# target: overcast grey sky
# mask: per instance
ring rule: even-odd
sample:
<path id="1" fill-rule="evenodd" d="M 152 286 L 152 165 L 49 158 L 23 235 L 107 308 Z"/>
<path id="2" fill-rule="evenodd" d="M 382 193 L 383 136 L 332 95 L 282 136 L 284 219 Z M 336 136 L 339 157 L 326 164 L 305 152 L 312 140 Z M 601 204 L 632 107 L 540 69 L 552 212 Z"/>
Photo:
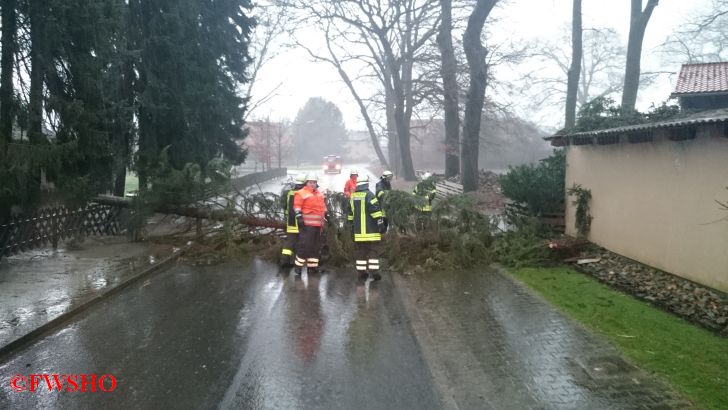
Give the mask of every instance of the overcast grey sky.
<path id="1" fill-rule="evenodd" d="M 302 50 L 293 49 L 279 55 L 265 66 L 260 75 L 260 83 L 256 84 L 258 92 L 264 92 L 282 83 L 275 97 L 255 111 L 252 116 L 258 118 L 268 115 L 273 119 L 294 119 L 300 107 L 312 96 L 320 96 L 335 103 L 341 109 L 347 127 L 351 129 L 363 129 L 363 123 L 357 107 L 346 88 L 339 80 L 338 74 L 326 64 L 311 62 L 307 54 Z M 564 26 L 570 24 L 572 0 L 508 0 L 492 13 L 500 20 L 490 28 L 496 37 L 518 39 L 529 41 L 536 39 L 558 39 Z M 657 48 L 686 18 L 707 4 L 707 0 L 664 0 L 655 8 L 644 39 L 642 70 L 679 71 L 679 66 L 663 67 Z M 583 27 L 614 28 L 621 36 L 626 47 L 628 33 L 630 0 L 583 0 Z M 653 102 L 657 103 L 665 100 L 672 90 L 675 76 L 664 75 L 652 87 L 639 91 L 638 109 L 645 109 Z M 317 35 L 311 32 L 302 34 L 310 41 L 316 41 Z"/>

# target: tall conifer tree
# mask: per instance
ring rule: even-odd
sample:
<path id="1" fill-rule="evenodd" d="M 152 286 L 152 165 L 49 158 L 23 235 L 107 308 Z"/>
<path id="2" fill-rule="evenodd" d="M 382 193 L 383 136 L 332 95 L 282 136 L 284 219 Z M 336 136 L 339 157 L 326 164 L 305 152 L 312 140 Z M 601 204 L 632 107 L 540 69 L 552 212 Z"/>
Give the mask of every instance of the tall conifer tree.
<path id="1" fill-rule="evenodd" d="M 139 142 L 138 163 L 142 186 L 145 185 L 147 172 L 156 166 L 162 148 L 169 146 L 168 154 L 172 165 L 179 168 L 190 162 L 200 164 L 202 169 L 210 159 L 221 156 L 236 163 L 244 160 L 244 153 L 236 142 L 244 137 L 242 127 L 245 104 L 238 92 L 239 85 L 246 80 L 245 69 L 249 61 L 247 46 L 253 21 L 245 14 L 251 7 L 249 0 L 224 0 L 214 1 L 188 0 L 161 0 L 153 1 L 131 0 L 130 7 L 141 54 L 137 67 L 140 74 L 139 101 Z"/>

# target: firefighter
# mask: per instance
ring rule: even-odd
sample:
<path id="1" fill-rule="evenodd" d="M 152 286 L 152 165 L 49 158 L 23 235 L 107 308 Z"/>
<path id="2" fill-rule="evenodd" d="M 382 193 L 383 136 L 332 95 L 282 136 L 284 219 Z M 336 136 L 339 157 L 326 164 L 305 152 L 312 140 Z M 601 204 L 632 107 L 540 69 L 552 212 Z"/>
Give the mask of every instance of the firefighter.
<path id="1" fill-rule="evenodd" d="M 318 177 L 314 174 L 310 174 L 306 177 L 305 186 L 294 194 L 294 213 L 299 229 L 299 237 L 296 246 L 296 254 L 294 263 L 296 274 L 301 274 L 304 264 L 308 269 L 308 273 L 317 273 L 319 265 L 319 255 L 322 243 L 322 236 L 324 221 L 326 214 L 325 200 L 323 194 L 317 189 L 318 183 Z"/>
<path id="2" fill-rule="evenodd" d="M 426 203 L 418 208 L 421 212 L 429 214 L 432 210 L 432 202 L 436 194 L 436 189 L 434 181 L 430 173 L 425 173 L 423 176 L 421 181 L 414 187 L 413 194 L 426 199 Z"/>
<path id="3" fill-rule="evenodd" d="M 299 233 L 299 227 L 295 215 L 294 208 L 293 210 L 295 192 L 303 188 L 305 181 L 305 175 L 300 174 L 295 177 L 293 181 L 293 185 L 287 184 L 284 188 L 281 194 L 281 204 L 284 211 L 284 219 L 286 226 L 286 235 L 281 253 L 280 264 L 281 268 L 290 268 L 293 264 L 294 254 Z"/>
<path id="4" fill-rule="evenodd" d="M 342 210 L 342 215 L 348 215 L 349 211 L 349 199 L 351 195 L 356 189 L 356 183 L 358 176 L 358 171 L 355 169 L 350 169 L 350 178 L 346 181 L 344 189 L 344 198 L 342 198 L 341 208 Z"/>
<path id="5" fill-rule="evenodd" d="M 344 189 L 344 194 L 347 200 L 349 199 L 352 193 L 356 190 L 357 186 L 358 171 L 354 169 L 351 169 L 350 174 L 350 178 L 346 181 Z"/>
<path id="6" fill-rule="evenodd" d="M 380 263 L 379 258 L 382 235 L 386 230 L 379 202 L 375 195 L 369 189 L 369 176 L 365 175 L 358 179 L 356 191 L 352 193 L 350 200 L 350 212 L 347 219 L 352 222 L 352 229 L 354 244 L 354 253 L 356 268 L 359 279 L 365 280 L 371 275 L 374 280 L 380 280 L 381 276 L 379 272 Z"/>
<path id="7" fill-rule="evenodd" d="M 391 180 L 393 176 L 392 172 L 388 170 L 384 170 L 379 180 L 376 185 L 375 193 L 381 207 L 385 226 L 385 230 L 388 226 L 388 218 L 386 217 L 385 206 L 385 202 L 384 197 L 386 196 L 386 192 L 391 190 Z"/>
<path id="8" fill-rule="evenodd" d="M 384 170 L 380 178 L 376 185 L 376 195 L 380 202 L 386 190 L 387 191 L 391 190 L 391 180 L 393 176 L 392 171 Z"/>

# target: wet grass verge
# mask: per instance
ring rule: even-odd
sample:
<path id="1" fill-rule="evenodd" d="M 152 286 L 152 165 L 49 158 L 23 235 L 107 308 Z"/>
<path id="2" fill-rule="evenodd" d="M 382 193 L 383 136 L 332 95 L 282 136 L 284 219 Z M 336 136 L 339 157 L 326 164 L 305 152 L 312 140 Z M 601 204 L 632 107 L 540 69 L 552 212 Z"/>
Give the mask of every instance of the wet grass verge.
<path id="1" fill-rule="evenodd" d="M 547 300 L 568 315 L 580 322 L 587 328 L 605 336 L 623 352 L 634 364 L 666 381 L 700 407 L 708 409 L 728 409 L 728 341 L 623 293 L 614 290 L 583 274 L 566 267 L 550 268 L 527 268 L 510 270 L 514 276 L 538 292 Z"/>

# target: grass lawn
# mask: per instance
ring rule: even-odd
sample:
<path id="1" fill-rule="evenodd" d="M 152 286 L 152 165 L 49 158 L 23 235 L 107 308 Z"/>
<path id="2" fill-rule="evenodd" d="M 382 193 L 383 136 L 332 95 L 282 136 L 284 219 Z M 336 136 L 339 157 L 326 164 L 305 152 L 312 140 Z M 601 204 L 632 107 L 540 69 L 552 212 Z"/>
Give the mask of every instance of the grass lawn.
<path id="1" fill-rule="evenodd" d="M 656 374 L 701 407 L 708 409 L 728 409 L 728 339 L 724 339 L 624 294 L 611 289 L 592 278 L 568 268 L 528 268 L 510 271 L 514 276 L 534 289 L 555 306 L 593 331 L 604 335 L 614 344 L 635 364 L 644 370 Z"/>
<path id="2" fill-rule="evenodd" d="M 137 191 L 139 183 L 138 182 L 138 178 L 135 174 L 129 173 L 127 173 L 125 180 L 125 194 L 130 192 L 133 191 Z"/>

